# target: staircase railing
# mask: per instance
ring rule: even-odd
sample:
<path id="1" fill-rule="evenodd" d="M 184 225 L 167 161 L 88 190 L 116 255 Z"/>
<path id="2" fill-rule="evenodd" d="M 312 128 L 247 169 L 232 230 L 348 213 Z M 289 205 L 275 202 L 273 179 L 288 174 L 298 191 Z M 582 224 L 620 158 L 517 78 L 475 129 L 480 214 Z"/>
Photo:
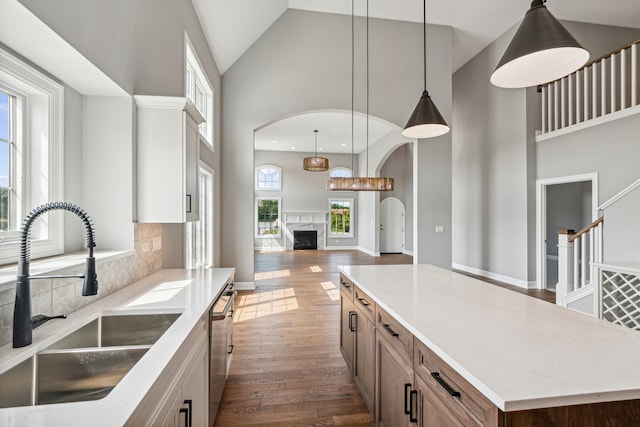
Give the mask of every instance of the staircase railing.
<path id="1" fill-rule="evenodd" d="M 575 72 L 558 80 L 539 86 L 538 90 L 542 93 L 542 134 L 558 130 L 631 108 L 637 105 L 639 100 L 638 87 L 639 72 L 638 63 L 639 39 L 624 47 L 594 60 Z"/>

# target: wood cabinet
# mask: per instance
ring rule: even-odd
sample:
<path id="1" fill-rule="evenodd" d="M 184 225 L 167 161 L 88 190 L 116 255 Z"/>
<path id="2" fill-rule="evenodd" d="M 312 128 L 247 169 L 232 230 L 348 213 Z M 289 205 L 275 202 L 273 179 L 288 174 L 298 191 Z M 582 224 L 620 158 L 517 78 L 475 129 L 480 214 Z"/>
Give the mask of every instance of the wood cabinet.
<path id="1" fill-rule="evenodd" d="M 350 372 L 354 373 L 355 361 L 355 347 L 356 349 L 355 332 L 356 313 L 353 303 L 353 294 L 351 288 L 352 285 L 348 282 L 341 282 L 341 287 L 340 298 L 341 308 L 340 349 Z"/>
<path id="2" fill-rule="evenodd" d="M 197 326 L 171 361 L 155 385 L 153 391 L 149 393 L 126 424 L 128 426 L 198 427 L 209 426 L 209 359 L 208 314 L 199 321 Z"/>
<path id="3" fill-rule="evenodd" d="M 136 154 L 137 174 L 137 222 L 156 223 L 180 223 L 198 220 L 199 212 L 199 164 L 199 133 L 198 126 L 205 120 L 187 98 L 177 97 L 143 96 L 135 95 L 137 107 L 137 150 Z"/>

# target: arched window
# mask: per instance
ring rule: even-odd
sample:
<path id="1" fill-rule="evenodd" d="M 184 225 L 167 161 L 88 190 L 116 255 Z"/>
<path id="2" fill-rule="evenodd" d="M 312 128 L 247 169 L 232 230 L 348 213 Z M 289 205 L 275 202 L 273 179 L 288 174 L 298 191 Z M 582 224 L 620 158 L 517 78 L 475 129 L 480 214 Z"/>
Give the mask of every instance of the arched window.
<path id="1" fill-rule="evenodd" d="M 282 170 L 280 167 L 272 165 L 264 165 L 256 168 L 256 189 L 260 190 L 264 190 L 281 191 L 282 187 Z"/>
<path id="2" fill-rule="evenodd" d="M 330 177 L 340 178 L 347 177 L 352 177 L 353 175 L 352 170 L 348 168 L 342 167 L 337 167 L 330 170 Z"/>

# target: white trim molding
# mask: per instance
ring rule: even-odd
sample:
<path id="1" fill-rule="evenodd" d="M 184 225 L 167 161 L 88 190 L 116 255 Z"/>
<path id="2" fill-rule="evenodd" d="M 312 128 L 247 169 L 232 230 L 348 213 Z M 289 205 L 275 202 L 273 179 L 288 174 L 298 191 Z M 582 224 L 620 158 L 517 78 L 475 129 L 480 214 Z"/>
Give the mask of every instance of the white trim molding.
<path id="1" fill-rule="evenodd" d="M 360 246 L 358 246 L 357 249 L 358 250 L 367 254 L 371 256 L 378 257 L 380 257 L 380 252 L 375 252 Z"/>
<path id="2" fill-rule="evenodd" d="M 456 263 L 452 263 L 452 268 L 479 276 L 499 281 L 525 289 L 536 289 L 536 281 L 529 281 L 518 279 L 511 277 L 479 269 Z"/>

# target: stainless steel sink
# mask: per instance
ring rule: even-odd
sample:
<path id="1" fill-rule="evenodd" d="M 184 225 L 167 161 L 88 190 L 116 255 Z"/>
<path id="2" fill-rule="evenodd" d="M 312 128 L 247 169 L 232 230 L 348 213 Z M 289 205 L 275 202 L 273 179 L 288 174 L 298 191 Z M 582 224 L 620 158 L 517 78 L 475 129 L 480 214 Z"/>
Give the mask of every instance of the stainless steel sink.
<path id="1" fill-rule="evenodd" d="M 95 347 L 104 347 L 138 345 L 153 345 L 175 321 L 181 315 L 174 313 L 155 313 L 153 314 L 111 315 L 105 315 L 98 318 L 63 338 L 47 348 L 47 350 Z"/>
<path id="2" fill-rule="evenodd" d="M 14 407 L 101 399 L 111 391 L 148 350 L 150 346 L 138 346 L 45 351 L 38 353 L 10 370 L 0 375 L 0 407 Z"/>
<path id="3" fill-rule="evenodd" d="M 180 315 L 179 313 L 104 315 L 92 321 L 66 336 L 44 350 L 34 355 L 0 375 L 0 408 L 80 401 L 96 400 L 105 397 L 120 381 Z"/>

